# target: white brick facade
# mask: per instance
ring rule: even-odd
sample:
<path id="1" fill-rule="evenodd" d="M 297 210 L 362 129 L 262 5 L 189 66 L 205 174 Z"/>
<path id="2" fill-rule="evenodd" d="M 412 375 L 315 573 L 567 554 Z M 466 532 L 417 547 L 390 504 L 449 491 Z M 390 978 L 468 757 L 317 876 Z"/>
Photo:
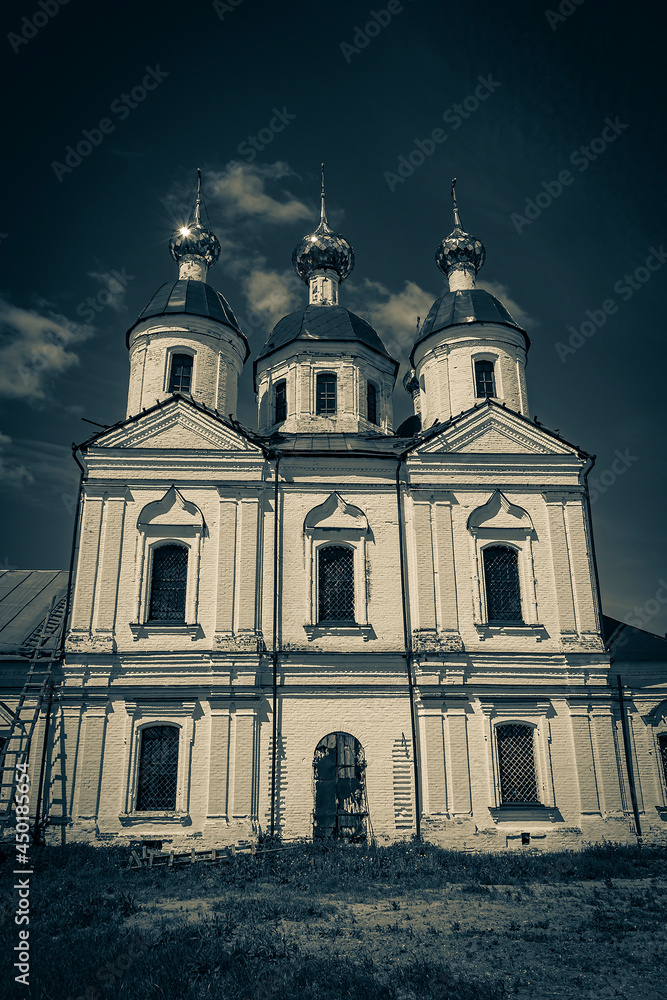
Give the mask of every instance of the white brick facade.
<path id="1" fill-rule="evenodd" d="M 496 849 L 521 845 L 562 848 L 598 840 L 633 841 L 634 823 L 615 673 L 634 669 L 613 667 L 602 639 L 585 477 L 591 462 L 582 452 L 527 419 L 524 338 L 515 327 L 471 322 L 422 343 L 415 357 L 424 425 L 445 421 L 411 439 L 393 437 L 390 399 L 396 367 L 362 344 L 294 344 L 265 359 L 258 371 L 260 431 L 272 433 L 271 387 L 278 378 L 287 381 L 287 419 L 278 438 L 261 437 L 216 414 L 233 408 L 244 345 L 230 333 L 215 339 L 209 322 L 184 315 L 137 326 L 131 344 L 130 419 L 97 435 L 79 451 L 85 470 L 64 678 L 47 777 L 53 822 L 62 821 L 70 839 L 162 840 L 176 844 L 202 840 L 215 846 L 274 827 L 289 838 L 313 835 L 316 746 L 331 733 L 351 734 L 363 748 L 370 831 L 383 842 L 411 836 L 416 830 L 443 846 Z M 658 736 L 667 731 L 667 696 L 661 680 L 627 695 L 632 773 L 647 838 L 666 841 L 667 797 Z M 155 726 L 174 726 L 173 809 L 137 809 L 142 736 Z M 318 560 L 326 545 L 352 552 L 354 620 L 322 620 Z M 161 545 L 188 552 L 182 619 L 156 621 L 150 610 L 153 560 Z M 492 619 L 484 553 L 496 547 L 515 555 L 520 606 L 515 622 Z M 523 763 L 536 790 L 531 801 L 509 802 L 501 733 L 533 742 Z M 195 352 L 193 399 L 168 394 L 169 352 L 187 345 Z M 335 419 L 314 412 L 312 372 L 320 365 L 338 372 L 340 409 Z M 474 359 L 497 359 L 497 401 L 476 399 Z M 378 424 L 365 419 L 363 385 L 371 377 L 378 381 Z"/>

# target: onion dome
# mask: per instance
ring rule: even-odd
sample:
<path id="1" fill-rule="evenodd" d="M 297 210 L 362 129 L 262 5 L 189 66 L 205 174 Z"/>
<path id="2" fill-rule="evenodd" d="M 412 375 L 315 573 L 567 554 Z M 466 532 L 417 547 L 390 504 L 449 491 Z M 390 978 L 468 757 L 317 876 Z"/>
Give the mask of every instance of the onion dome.
<path id="1" fill-rule="evenodd" d="M 456 178 L 452 182 L 452 192 L 455 229 L 440 244 L 436 250 L 435 259 L 438 266 L 448 278 L 455 271 L 471 272 L 474 278 L 485 262 L 486 250 L 482 241 L 464 231 L 462 227 L 457 205 L 455 192 Z"/>
<path id="2" fill-rule="evenodd" d="M 216 263 L 220 254 L 221 246 L 215 234 L 201 225 L 201 171 L 198 169 L 198 182 L 197 197 L 193 222 L 178 229 L 173 235 L 169 244 L 169 250 L 174 260 L 180 264 L 181 260 L 187 256 L 192 256 L 201 258 L 209 268 Z"/>
<path id="3" fill-rule="evenodd" d="M 179 263 L 184 256 L 191 255 L 203 258 L 210 268 L 217 262 L 221 249 L 220 243 L 214 233 L 202 227 L 200 223 L 195 223 L 179 229 L 173 234 L 169 244 L 169 250 L 174 260 Z"/>
<path id="4" fill-rule="evenodd" d="M 292 255 L 292 265 L 298 276 L 307 284 L 316 270 L 328 270 L 337 273 L 340 282 L 348 277 L 354 266 L 354 251 L 346 239 L 332 230 L 328 224 L 325 206 L 324 177 L 324 165 L 322 166 L 321 215 L 319 226 L 311 233 L 305 236 L 296 247 Z"/>

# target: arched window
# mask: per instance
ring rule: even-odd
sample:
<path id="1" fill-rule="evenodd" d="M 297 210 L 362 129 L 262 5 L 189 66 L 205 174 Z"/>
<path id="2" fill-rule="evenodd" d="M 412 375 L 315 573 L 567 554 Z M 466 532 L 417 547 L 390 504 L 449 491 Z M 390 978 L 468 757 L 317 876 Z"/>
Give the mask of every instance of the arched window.
<path id="1" fill-rule="evenodd" d="M 367 418 L 372 424 L 377 424 L 377 392 L 376 387 L 372 382 L 368 381 L 367 384 Z"/>
<path id="2" fill-rule="evenodd" d="M 662 765 L 663 777 L 667 786 L 667 733 L 663 733 L 658 735 L 658 745 L 660 760 Z"/>
<path id="3" fill-rule="evenodd" d="M 335 415 L 337 410 L 336 391 L 336 375 L 332 373 L 322 373 L 317 375 L 316 382 L 316 414 L 321 415 Z"/>
<path id="4" fill-rule="evenodd" d="M 496 733 L 502 804 L 532 804 L 539 803 L 534 758 L 534 731 L 532 727 L 524 724 L 510 723 L 497 726 Z"/>
<path id="5" fill-rule="evenodd" d="M 283 379 L 277 382 L 274 387 L 275 419 L 275 423 L 283 422 L 286 418 L 287 414 L 287 403 L 286 380 Z"/>
<path id="6" fill-rule="evenodd" d="M 141 734 L 136 811 L 172 810 L 176 808 L 178 764 L 179 728 L 170 724 L 146 727 Z"/>
<path id="7" fill-rule="evenodd" d="M 169 386 L 169 392 L 173 393 L 180 392 L 189 394 L 191 390 L 193 363 L 193 359 L 192 355 L 186 354 L 173 354 L 171 360 L 171 366 Z"/>
<path id="8" fill-rule="evenodd" d="M 517 552 L 505 546 L 491 546 L 483 550 L 487 613 L 487 622 L 492 623 L 522 623 L 522 615 Z"/>
<path id="9" fill-rule="evenodd" d="M 331 545 L 320 548 L 318 555 L 318 607 L 320 623 L 342 622 L 353 623 L 355 619 L 354 614 L 354 571 L 353 564 L 354 554 L 352 549 L 342 546 Z"/>
<path id="10" fill-rule="evenodd" d="M 476 397 L 496 397 L 494 374 L 494 366 L 492 362 L 487 360 L 477 360 L 475 364 Z"/>
<path id="11" fill-rule="evenodd" d="M 176 544 L 160 545 L 153 550 L 149 621 L 184 622 L 187 584 L 187 571 L 188 551 L 185 546 Z"/>

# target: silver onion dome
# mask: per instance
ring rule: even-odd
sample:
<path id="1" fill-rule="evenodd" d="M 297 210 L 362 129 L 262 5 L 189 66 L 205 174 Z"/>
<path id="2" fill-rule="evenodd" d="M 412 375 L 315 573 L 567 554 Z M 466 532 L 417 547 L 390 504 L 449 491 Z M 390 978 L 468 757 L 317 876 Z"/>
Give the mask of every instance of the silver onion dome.
<path id="1" fill-rule="evenodd" d="M 221 250 L 221 246 L 215 234 L 201 225 L 201 172 L 198 168 L 198 177 L 197 196 L 193 221 L 177 230 L 172 236 L 169 245 L 169 249 L 172 257 L 178 264 L 185 256 L 193 256 L 202 258 L 210 268 L 218 261 Z"/>
<path id="2" fill-rule="evenodd" d="M 209 267 L 213 266 L 219 258 L 221 246 L 216 236 L 211 231 L 204 228 L 200 225 L 191 224 L 177 230 L 173 235 L 169 244 L 169 249 L 174 261 L 179 262 L 185 255 L 193 255 L 203 258 Z"/>
<path id="3" fill-rule="evenodd" d="M 486 248 L 480 239 L 467 233 L 462 227 L 458 211 L 455 192 L 456 177 L 452 182 L 452 192 L 455 229 L 439 245 L 436 250 L 435 259 L 438 266 L 447 277 L 455 270 L 467 270 L 474 269 L 475 276 L 484 264 L 486 256 Z"/>
<path id="4" fill-rule="evenodd" d="M 324 180 L 324 169 L 322 164 L 321 216 L 319 225 L 313 232 L 303 237 L 294 250 L 292 256 L 292 266 L 299 277 L 307 283 L 315 270 L 331 270 L 337 273 L 341 281 L 348 277 L 353 270 L 355 259 L 353 249 L 346 239 L 332 230 L 328 224 L 325 207 Z"/>

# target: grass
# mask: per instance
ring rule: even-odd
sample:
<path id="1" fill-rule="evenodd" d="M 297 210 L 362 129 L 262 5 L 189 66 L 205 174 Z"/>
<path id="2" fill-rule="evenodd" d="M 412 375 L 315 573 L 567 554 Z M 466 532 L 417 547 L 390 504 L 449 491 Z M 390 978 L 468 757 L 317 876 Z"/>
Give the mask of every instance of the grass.
<path id="1" fill-rule="evenodd" d="M 658 848 L 590 847 L 578 853 L 467 855 L 414 843 L 384 847 L 308 844 L 280 854 L 236 857 L 231 863 L 127 871 L 128 850 L 80 845 L 32 850 L 31 907 L 31 997 L 41 1000 L 187 1000 L 278 998 L 289 1000 L 414 1000 L 431 997 L 453 1000 L 496 1000 L 501 997 L 640 997 L 644 1000 L 667 1000 L 663 966 L 667 933 L 667 851 Z M 3 897 L 3 968 L 12 968 L 11 949 L 18 939 L 13 917 L 16 902 L 10 889 Z M 7 886 L 11 886 L 13 857 L 3 858 Z"/>

